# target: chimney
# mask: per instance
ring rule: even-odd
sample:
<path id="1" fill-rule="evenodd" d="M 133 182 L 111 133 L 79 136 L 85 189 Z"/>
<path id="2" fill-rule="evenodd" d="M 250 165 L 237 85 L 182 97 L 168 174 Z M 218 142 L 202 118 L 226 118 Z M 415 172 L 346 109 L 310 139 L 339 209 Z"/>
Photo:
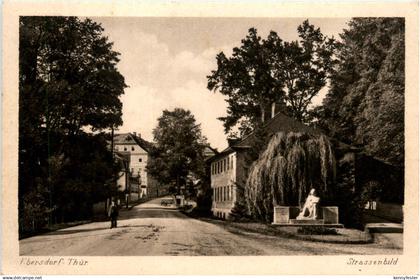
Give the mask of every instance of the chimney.
<path id="1" fill-rule="evenodd" d="M 228 145 L 229 147 L 233 146 L 242 140 L 239 138 L 228 138 L 227 141 L 228 141 Z"/>

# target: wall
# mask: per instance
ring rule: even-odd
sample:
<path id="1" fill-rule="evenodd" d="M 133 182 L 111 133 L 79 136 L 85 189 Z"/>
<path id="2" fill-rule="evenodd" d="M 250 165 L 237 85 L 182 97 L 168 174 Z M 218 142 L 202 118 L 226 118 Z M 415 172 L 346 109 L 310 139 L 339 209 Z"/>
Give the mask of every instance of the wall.
<path id="1" fill-rule="evenodd" d="M 236 198 L 236 188 L 235 184 L 236 180 L 236 151 L 218 159 L 212 162 L 210 167 L 211 173 L 211 185 L 213 201 L 212 202 L 212 210 L 213 214 L 222 218 L 227 218 L 230 212 L 234 205 Z"/>
<path id="2" fill-rule="evenodd" d="M 119 172 L 118 176 L 119 176 L 117 180 L 118 191 L 125 191 L 127 186 L 125 185 L 127 185 L 127 181 L 126 174 L 125 172 Z"/>
<path id="3" fill-rule="evenodd" d="M 135 177 L 139 173 L 140 173 L 141 179 L 141 185 L 147 186 L 147 176 L 146 167 L 148 158 L 148 154 L 146 151 L 136 144 L 120 144 L 116 143 L 115 148 L 117 151 L 130 153 L 130 170 Z"/>
<path id="4" fill-rule="evenodd" d="M 376 205 L 376 211 L 373 211 L 375 215 L 395 222 L 402 222 L 403 220 L 403 206 L 398 204 L 387 203 L 383 203 L 378 201 Z"/>

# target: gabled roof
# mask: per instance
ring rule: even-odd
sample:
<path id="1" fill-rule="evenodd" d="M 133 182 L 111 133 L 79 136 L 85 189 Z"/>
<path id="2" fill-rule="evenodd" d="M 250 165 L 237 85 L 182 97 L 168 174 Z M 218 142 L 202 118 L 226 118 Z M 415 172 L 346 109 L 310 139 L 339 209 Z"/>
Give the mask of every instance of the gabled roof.
<path id="1" fill-rule="evenodd" d="M 209 157 L 207 158 L 213 157 L 213 156 L 218 154 L 219 153 L 217 149 L 213 148 L 209 145 L 206 145 L 204 148 L 204 156 Z"/>
<path id="2" fill-rule="evenodd" d="M 153 147 L 153 143 L 149 142 L 145 140 L 139 136 L 132 133 L 125 133 L 121 134 L 118 134 L 114 135 L 114 144 L 120 144 L 137 145 L 144 149 L 146 152 L 150 152 L 151 148 Z"/>
<path id="3" fill-rule="evenodd" d="M 294 119 L 279 112 L 273 118 L 269 120 L 263 125 L 263 129 L 269 136 L 276 133 L 281 131 L 286 132 L 305 132 L 310 134 L 317 135 L 322 134 L 321 130 L 310 127 Z M 230 146 L 218 154 L 208 159 L 208 161 L 212 161 L 230 153 L 251 148 L 252 143 L 255 139 L 255 130 L 241 140 Z"/>
<path id="4" fill-rule="evenodd" d="M 277 113 L 274 117 L 269 120 L 263 125 L 263 129 L 268 135 L 277 133 L 281 131 L 286 132 L 305 132 L 309 134 L 318 135 L 323 133 L 321 130 L 308 126 L 297 120 L 282 113 Z M 234 146 L 249 146 L 253 141 L 255 136 L 255 132 L 253 132 L 248 135 L 244 137 L 241 141 L 237 142 Z"/>

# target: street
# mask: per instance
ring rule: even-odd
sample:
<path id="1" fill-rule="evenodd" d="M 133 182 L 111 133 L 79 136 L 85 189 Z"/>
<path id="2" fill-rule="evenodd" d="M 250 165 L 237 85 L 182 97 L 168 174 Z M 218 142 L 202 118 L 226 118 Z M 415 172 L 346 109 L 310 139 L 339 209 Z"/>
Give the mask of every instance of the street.
<path id="1" fill-rule="evenodd" d="M 360 245 L 338 244 L 330 244 L 306 241 L 300 241 L 274 236 L 244 232 L 239 234 L 230 232 L 221 226 L 188 217 L 175 208 L 161 206 L 159 198 L 139 205 L 128 211 L 121 211 L 118 221 L 118 228 L 110 229 L 110 222 L 96 222 L 68 228 L 29 238 L 20 240 L 20 255 L 100 256 L 160 256 L 164 255 L 171 256 L 184 255 L 188 256 L 207 255 L 213 256 L 222 255 L 269 255 L 362 254 L 401 254 L 403 249 L 378 243 Z"/>

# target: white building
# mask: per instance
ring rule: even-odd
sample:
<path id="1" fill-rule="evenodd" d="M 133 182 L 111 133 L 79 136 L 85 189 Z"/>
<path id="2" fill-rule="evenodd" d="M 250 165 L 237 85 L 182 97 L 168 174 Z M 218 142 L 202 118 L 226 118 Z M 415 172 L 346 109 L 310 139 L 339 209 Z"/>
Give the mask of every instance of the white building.
<path id="1" fill-rule="evenodd" d="M 148 142 L 141 138 L 141 136 L 134 133 L 126 133 L 122 134 L 118 134 L 114 136 L 114 151 L 118 152 L 122 154 L 129 154 L 129 168 L 132 178 L 138 178 L 140 187 L 140 197 L 146 196 L 151 192 L 154 184 L 148 181 L 153 180 L 147 175 L 146 167 L 149 155 L 148 154 L 152 144 Z"/>

